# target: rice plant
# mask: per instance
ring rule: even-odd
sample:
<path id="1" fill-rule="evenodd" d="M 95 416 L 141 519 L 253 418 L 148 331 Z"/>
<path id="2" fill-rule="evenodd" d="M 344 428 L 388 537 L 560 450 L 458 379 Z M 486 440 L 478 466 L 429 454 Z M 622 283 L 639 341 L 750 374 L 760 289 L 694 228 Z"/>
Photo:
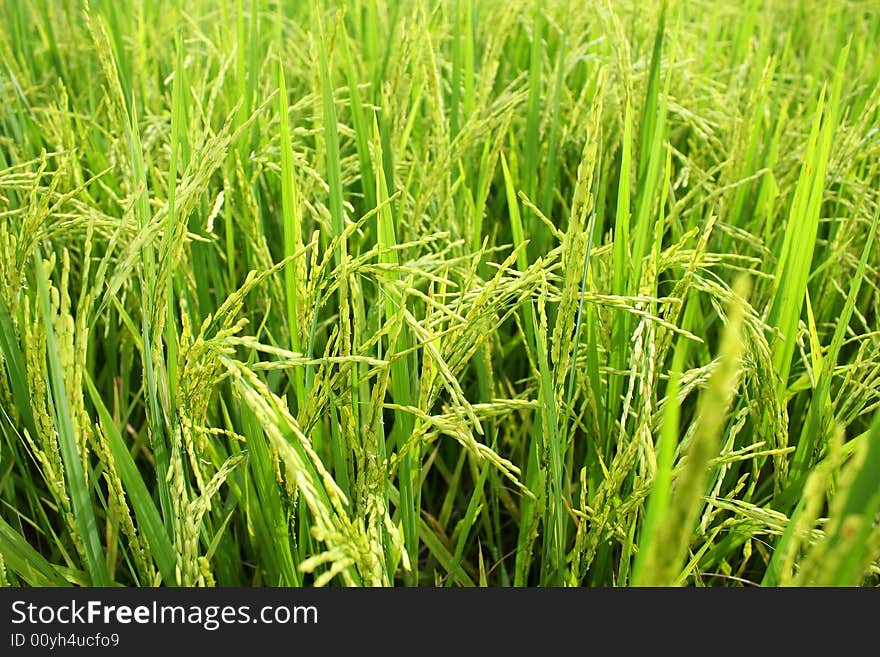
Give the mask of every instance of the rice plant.
<path id="1" fill-rule="evenodd" d="M 666 0 L 470 0 L 224 1 L 5 0 L 0 9 L 0 584 L 6 586 L 768 586 L 880 584 L 880 205 L 880 8 L 875 0 Z"/>

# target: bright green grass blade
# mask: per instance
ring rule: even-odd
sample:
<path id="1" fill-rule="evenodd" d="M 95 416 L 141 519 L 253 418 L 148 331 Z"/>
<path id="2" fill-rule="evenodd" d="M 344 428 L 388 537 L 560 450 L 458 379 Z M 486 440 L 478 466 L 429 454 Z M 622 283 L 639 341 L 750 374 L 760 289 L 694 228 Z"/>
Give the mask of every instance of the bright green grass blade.
<path id="1" fill-rule="evenodd" d="M 139 523 L 141 531 L 149 544 L 158 568 L 166 585 L 171 586 L 176 585 L 176 555 L 170 539 L 147 486 L 112 417 L 103 402 L 90 376 L 86 373 L 83 380 L 93 403 L 98 413 L 101 427 L 108 442 L 114 466 L 118 472 Z"/>
<path id="2" fill-rule="evenodd" d="M 352 119 L 352 126 L 354 131 L 359 164 L 359 172 L 361 179 L 361 187 L 364 198 L 364 209 L 376 208 L 375 183 L 370 154 L 369 145 L 371 140 L 370 126 L 359 86 L 359 78 L 356 66 L 355 56 L 352 52 L 349 35 L 346 30 L 340 39 L 343 49 L 343 55 L 345 62 L 345 69 Z"/>
<path id="3" fill-rule="evenodd" d="M 466 544 L 471 530 L 475 522 L 480 511 L 481 503 L 487 473 L 489 469 L 489 465 L 485 465 L 480 469 L 480 474 L 475 486 L 464 517 L 456 528 L 456 532 L 457 536 L 455 549 L 450 566 L 454 572 L 459 570 Z M 451 586 L 455 580 L 451 578 L 447 580 L 447 585 Z"/>
<path id="4" fill-rule="evenodd" d="M 559 412 L 548 359 L 546 316 L 539 309 L 540 325 L 536 322 L 534 330 L 539 368 L 539 402 L 541 410 L 541 430 L 543 434 L 542 449 L 549 452 L 548 492 L 549 496 L 547 512 L 548 516 L 545 523 L 552 535 L 549 548 L 551 556 L 552 574 L 547 584 L 562 585 L 567 539 L 566 507 L 567 493 L 563 487 L 563 453 L 561 436 L 559 434 Z"/>
<path id="5" fill-rule="evenodd" d="M 821 447 L 821 437 L 828 434 L 829 422 L 820 427 L 820 417 L 826 411 L 834 366 L 837 362 L 863 280 L 880 216 L 879 208 L 871 225 L 858 265 L 854 273 L 843 308 L 839 316 L 828 352 L 824 356 L 815 393 L 798 441 L 792 461 L 791 476 L 796 482 L 805 476 L 810 458 L 817 447 Z M 822 136 L 823 151 L 819 153 L 820 163 L 817 172 L 820 176 L 813 183 L 819 189 L 814 189 L 810 215 L 818 223 L 824 187 L 824 171 L 830 156 L 831 141 L 836 123 L 843 66 L 848 54 L 848 46 L 840 56 L 835 84 L 832 90 L 830 105 Z M 785 349 L 777 366 L 785 368 L 788 362 L 789 345 L 785 343 Z M 799 277 L 807 276 L 802 293 L 807 296 L 806 283 L 809 279 L 809 270 L 798 270 Z M 800 281 L 792 277 L 787 279 L 791 286 L 800 285 Z M 782 321 L 791 322 L 792 315 L 783 317 Z M 810 226 L 818 233 L 818 226 Z M 795 330 L 789 323 L 789 331 Z M 794 237 L 791 242 L 800 242 Z M 785 340 L 789 344 L 794 340 Z M 799 309 L 795 322 L 800 314 Z"/>
<path id="6" fill-rule="evenodd" d="M 524 152 L 524 185 L 526 193 L 530 199 L 536 199 L 537 184 L 540 150 L 540 125 L 542 97 L 542 75 L 544 46 L 543 37 L 544 26 L 543 7 L 541 0 L 535 0 L 532 12 L 532 24 L 528 82 L 529 81 Z M 533 220 L 528 223 L 530 235 L 537 237 L 536 228 L 537 222 Z"/>
<path id="7" fill-rule="evenodd" d="M 457 566 L 454 561 L 454 556 L 447 545 L 437 535 L 431 527 L 424 519 L 419 518 L 419 539 L 438 562 L 459 585 L 465 587 L 474 587 L 475 585 L 472 578 L 461 565 Z M 389 498 L 394 505 L 400 503 L 400 494 L 396 488 L 392 486 L 389 489 Z"/>
<path id="8" fill-rule="evenodd" d="M 25 366 L 24 356 L 19 346 L 19 342 L 15 332 L 13 321 L 5 302 L 0 297 L 0 347 L 17 411 L 24 426 L 33 438 L 39 434 L 36 426 L 27 383 L 27 372 Z"/>
<path id="9" fill-rule="evenodd" d="M 822 356 L 822 367 L 805 422 L 800 433 L 795 453 L 792 460 L 792 478 L 796 484 L 792 492 L 798 491 L 808 466 L 808 460 L 816 446 L 820 444 L 821 437 L 828 433 L 832 419 L 829 415 L 831 410 L 829 397 L 835 366 L 839 361 L 840 352 L 855 308 L 858 295 L 865 280 L 866 267 L 871 254 L 880 218 L 880 208 L 878 208 L 867 237 L 860 259 L 851 279 L 847 296 L 842 310 L 839 316 L 831 342 L 827 350 Z"/>
<path id="10" fill-rule="evenodd" d="M 168 224 L 165 237 L 166 245 L 164 250 L 166 259 L 167 313 L 165 332 L 167 385 L 169 404 L 170 408 L 176 408 L 178 343 L 174 305 L 174 274 L 175 264 L 173 243 L 177 230 L 176 204 L 177 176 L 180 136 L 184 121 L 182 79 L 184 72 L 181 47 L 178 39 L 176 51 L 175 73 L 172 86 L 171 155 L 168 178 Z"/>
<path id="11" fill-rule="evenodd" d="M 526 240 L 517 197 L 512 176 L 506 159 L 502 152 L 501 157 L 502 170 L 504 177 L 506 195 L 512 234 L 515 246 L 518 247 L 525 244 Z M 528 268 L 529 259 L 525 249 L 521 248 L 517 255 L 517 266 L 520 272 L 525 272 Z M 533 329 L 530 325 L 527 330 Z"/>
<path id="12" fill-rule="evenodd" d="M 681 375 L 687 355 L 688 340 L 680 337 L 675 349 L 665 396 L 665 404 L 662 420 L 662 428 L 658 446 L 657 469 L 647 506 L 646 513 L 640 532 L 639 548 L 632 575 L 632 584 L 638 586 L 649 577 L 646 572 L 646 563 L 655 567 L 658 560 L 657 552 L 664 548 L 657 543 L 663 537 L 658 535 L 658 526 L 670 511 L 675 452 L 679 442 L 681 403 L 679 396 Z"/>
<path id="13" fill-rule="evenodd" d="M 294 562 L 289 525 L 274 472 L 274 467 L 265 436 L 250 408 L 242 407 L 242 421 L 248 447 L 248 463 L 252 478 L 253 487 L 257 500 L 248 500 L 248 507 L 263 520 L 267 530 L 263 541 L 259 545 L 273 554 L 278 575 L 277 585 L 286 586 L 301 586 L 302 578 Z"/>
<path id="14" fill-rule="evenodd" d="M 553 196 L 556 189 L 557 178 L 559 174 L 560 156 L 558 149 L 561 118 L 560 113 L 560 107 L 563 89 L 565 84 L 566 38 L 564 32 L 558 47 L 554 91 L 551 108 L 549 134 L 547 141 L 547 161 L 544 178 L 542 182 L 541 205 L 542 211 L 550 217 L 552 217 Z"/>
<path id="15" fill-rule="evenodd" d="M 155 373 L 151 356 L 151 344 L 149 328 L 145 318 L 142 322 L 142 330 L 141 337 L 143 348 L 142 355 L 144 367 L 144 389 L 147 400 L 147 408 L 149 412 L 150 438 L 150 443 L 156 463 L 156 478 L 159 491 L 160 506 L 166 529 L 169 533 L 173 533 L 173 506 L 171 500 L 171 493 L 167 475 L 170 461 L 168 443 L 166 439 L 166 425 L 158 398 L 158 390 Z"/>
<path id="16" fill-rule="evenodd" d="M 466 459 L 468 455 L 466 451 L 462 451 L 459 456 L 451 476 L 446 478 L 448 483 L 446 492 L 437 517 L 438 525 L 443 528 L 447 528 L 449 521 L 453 511 L 453 507 L 456 503 L 460 494 L 460 484 Z"/>
<path id="17" fill-rule="evenodd" d="M 856 459 L 841 477 L 849 484 L 836 498 L 829 517 L 826 542 L 817 584 L 831 586 L 855 586 L 863 581 L 866 569 L 871 560 L 875 559 L 880 551 L 880 540 L 876 528 L 876 519 L 880 509 L 880 489 L 877 485 L 877 477 L 880 470 L 880 412 L 877 412 L 865 444 Z"/>
<path id="18" fill-rule="evenodd" d="M 34 271 L 46 338 L 49 383 L 53 405 L 55 424 L 67 481 L 68 491 L 72 504 L 76 525 L 86 560 L 91 583 L 95 586 L 109 586 L 110 582 L 93 507 L 90 488 L 87 484 L 73 424 L 62 367 L 55 338 L 52 320 L 53 316 L 46 273 L 38 251 L 34 256 Z"/>
<path id="19" fill-rule="evenodd" d="M 284 239 L 284 256 L 289 257 L 302 250 L 302 225 L 299 201 L 295 184 L 295 173 L 293 165 L 291 136 L 289 126 L 287 92 L 283 69 L 279 61 L 278 76 L 281 151 L 282 219 Z M 299 259 L 294 259 L 284 270 L 285 297 L 287 305 L 288 330 L 290 334 L 291 350 L 298 353 L 302 353 L 300 318 L 302 314 L 300 307 L 302 294 L 300 280 L 301 276 Z M 304 405 L 307 398 L 303 368 L 296 367 L 294 371 L 294 382 L 298 407 Z"/>
<path id="20" fill-rule="evenodd" d="M 793 199 L 775 276 L 776 285 L 768 320 L 769 325 L 779 330 L 781 337 L 774 343 L 773 363 L 780 377 L 780 393 L 787 387 L 792 357 L 794 353 L 796 332 L 802 309 L 811 267 L 820 218 L 822 194 L 834 126 L 829 118 L 834 112 L 833 97 L 829 108 L 825 108 L 825 89 L 823 88 L 818 103 L 804 161 Z"/>
<path id="21" fill-rule="evenodd" d="M 523 586 L 527 585 L 528 571 L 534 544 L 538 536 L 538 524 L 542 509 L 540 505 L 545 503 L 546 473 L 540 465 L 539 455 L 544 453 L 544 430 L 549 418 L 542 412 L 529 435 L 525 473 L 525 484 L 539 502 L 527 497 L 522 500 L 517 544 L 514 586 Z M 520 273 L 527 272 L 529 265 L 525 235 L 512 175 L 505 156 L 502 152 L 501 159 L 507 204 L 514 246 L 518 250 L 516 257 L 517 268 Z M 538 351 L 536 334 L 537 328 L 534 305 L 530 299 L 522 308 L 522 323 L 528 349 L 535 355 Z M 546 393 L 541 392 L 542 409 L 555 404 L 555 400 L 547 401 Z M 558 526 L 554 523 L 551 530 L 559 535 Z M 558 538 L 554 544 L 557 550 L 560 544 Z M 552 576 L 559 577 L 560 573 L 556 571 Z M 546 369 L 545 376 L 540 379 L 546 383 Z M 546 360 L 546 347 L 543 351 Z"/>
<path id="22" fill-rule="evenodd" d="M 475 84 L 476 80 L 474 39 L 475 29 L 474 19 L 475 15 L 473 0 L 464 0 L 463 11 L 464 15 L 463 28 L 464 37 L 461 42 L 462 62 L 462 75 L 463 81 L 462 102 L 463 116 L 468 117 L 473 115 L 475 107 Z"/>
<path id="23" fill-rule="evenodd" d="M 319 17 L 318 22 L 318 31 L 319 59 L 318 64 L 321 87 L 324 127 L 324 137 L 326 153 L 327 181 L 330 193 L 329 205 L 333 237 L 339 238 L 343 233 L 345 226 L 338 129 L 335 102 L 330 70 L 330 62 L 322 23 Z M 340 241 L 334 253 L 335 261 L 338 267 L 346 252 L 345 241 Z"/>
<path id="24" fill-rule="evenodd" d="M 462 28 L 462 17 L 464 0 L 455 0 L 453 12 L 456 28 L 452 36 L 452 70 L 449 106 L 451 136 L 455 137 L 459 134 L 461 119 L 461 93 L 463 70 L 463 49 L 461 43 L 467 36 Z"/>
<path id="25" fill-rule="evenodd" d="M 675 481 L 675 491 L 669 494 L 667 481 L 659 481 L 656 510 L 650 520 L 649 551 L 639 555 L 637 566 L 638 577 L 634 579 L 634 584 L 645 586 L 672 585 L 678 578 L 698 512 L 703 505 L 710 460 L 718 455 L 721 437 L 732 397 L 736 389 L 740 364 L 744 348 L 742 329 L 748 283 L 741 278 L 735 289 L 735 300 L 730 308 L 719 351 L 719 362 L 700 398 L 694 435 L 687 447 L 685 464 L 682 472 Z M 672 424 L 676 410 L 670 410 L 669 425 L 664 427 L 664 440 L 675 433 Z M 667 471 L 663 476 L 669 477 L 668 444 L 664 465 Z"/>
<path id="26" fill-rule="evenodd" d="M 3 557 L 4 562 L 30 586 L 43 587 L 49 586 L 60 587 L 70 585 L 56 567 L 51 564 L 36 550 L 11 526 L 0 516 L 0 553 Z"/>
<path id="27" fill-rule="evenodd" d="M 666 0 L 662 0 L 657 27 L 655 32 L 648 79 L 644 109 L 640 132 L 640 146 L 638 170 L 638 179 L 641 186 L 648 178 L 648 171 L 651 161 L 655 156 L 653 152 L 654 144 L 658 135 L 662 130 L 663 115 L 654 110 L 658 107 L 660 75 L 667 6 Z"/>
<path id="28" fill-rule="evenodd" d="M 631 263 L 631 277 L 629 281 L 628 292 L 632 295 L 638 294 L 641 290 L 643 259 L 648 253 L 648 242 L 655 224 L 653 217 L 654 206 L 661 191 L 663 166 L 666 158 L 663 145 L 665 136 L 667 107 L 672 71 L 671 66 L 667 72 L 662 95 L 658 97 L 656 89 L 650 89 L 645 111 L 650 115 L 650 120 L 643 118 L 642 141 L 640 145 L 640 174 L 635 202 Z M 652 81 L 655 73 L 659 77 L 660 51 L 656 49 L 652 61 Z M 663 18 L 662 13 L 658 30 L 663 29 Z M 645 134 L 645 123 L 650 126 L 650 132 Z M 658 31 L 658 42 L 662 43 L 662 34 Z"/>
<path id="29" fill-rule="evenodd" d="M 631 199 L 630 195 L 632 136 L 632 114 L 629 102 L 626 103 L 621 150 L 621 160 L 613 238 L 613 267 L 612 294 L 623 295 L 627 294 L 629 281 L 633 275 L 630 248 L 630 210 Z M 623 370 L 629 349 L 629 337 L 626 333 L 627 327 L 627 316 L 619 312 L 612 317 L 610 356 L 611 367 L 619 371 Z M 621 376 L 610 376 L 607 391 L 605 431 L 610 434 L 613 430 L 616 413 L 619 407 L 623 384 Z"/>
<path id="30" fill-rule="evenodd" d="M 411 577 L 418 584 L 418 494 L 416 476 L 418 469 L 418 448 L 414 447 L 401 456 L 399 467 L 401 513 L 405 543 L 413 571 Z M 394 266 L 398 264 L 396 231 L 388 195 L 383 157 L 383 151 L 377 122 L 374 116 L 374 152 L 376 156 L 376 194 L 379 210 L 377 214 L 377 241 L 380 263 Z M 402 406 L 411 406 L 417 403 L 413 388 L 408 356 L 409 346 L 406 330 L 402 328 L 394 345 L 388 345 L 385 355 L 386 359 L 400 353 L 391 363 L 391 380 L 392 396 L 396 404 Z M 392 268 L 388 273 L 388 284 L 381 285 L 385 303 L 385 319 L 390 322 L 404 309 L 405 300 L 396 286 L 397 275 Z M 404 410 L 395 410 L 391 441 L 399 450 L 413 433 L 414 423 L 412 415 Z"/>

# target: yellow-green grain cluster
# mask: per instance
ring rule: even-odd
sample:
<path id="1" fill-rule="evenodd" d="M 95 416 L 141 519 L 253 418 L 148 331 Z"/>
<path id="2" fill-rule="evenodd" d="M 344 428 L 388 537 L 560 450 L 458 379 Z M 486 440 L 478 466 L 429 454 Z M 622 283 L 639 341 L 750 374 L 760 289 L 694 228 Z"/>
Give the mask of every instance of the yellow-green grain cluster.
<path id="1" fill-rule="evenodd" d="M 255 0 L 7 2 L 0 11 L 0 585 L 178 586 L 877 585 L 880 579 L 880 253 L 875 243 L 880 210 L 880 8 L 874 0 L 670 0 L 654 3 L 631 0 L 342 0 L 319 3 Z"/>

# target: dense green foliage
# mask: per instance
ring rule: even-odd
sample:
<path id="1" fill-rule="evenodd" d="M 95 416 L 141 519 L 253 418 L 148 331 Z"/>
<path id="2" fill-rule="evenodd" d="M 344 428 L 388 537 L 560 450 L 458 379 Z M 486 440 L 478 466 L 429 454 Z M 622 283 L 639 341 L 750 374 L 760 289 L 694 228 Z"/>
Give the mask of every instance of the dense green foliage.
<path id="1" fill-rule="evenodd" d="M 4 0 L 0 13 L 0 585 L 619 585 L 878 584 L 880 577 L 880 354 L 880 249 L 875 244 L 880 205 L 880 8 L 874 0 L 521 1 L 433 0 L 306 2 L 267 0 L 160 2 Z"/>

